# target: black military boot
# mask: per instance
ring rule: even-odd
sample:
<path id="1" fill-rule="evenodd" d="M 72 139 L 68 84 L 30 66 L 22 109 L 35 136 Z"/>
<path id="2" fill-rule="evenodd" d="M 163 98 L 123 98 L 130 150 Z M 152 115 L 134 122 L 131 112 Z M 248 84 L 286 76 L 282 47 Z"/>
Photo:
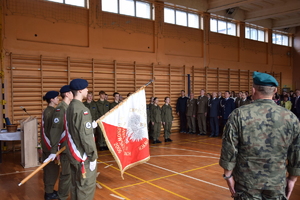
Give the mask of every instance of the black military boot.
<path id="1" fill-rule="evenodd" d="M 59 197 L 57 193 L 58 192 L 54 190 L 53 193 L 45 193 L 44 198 L 46 200 L 59 199 Z"/>

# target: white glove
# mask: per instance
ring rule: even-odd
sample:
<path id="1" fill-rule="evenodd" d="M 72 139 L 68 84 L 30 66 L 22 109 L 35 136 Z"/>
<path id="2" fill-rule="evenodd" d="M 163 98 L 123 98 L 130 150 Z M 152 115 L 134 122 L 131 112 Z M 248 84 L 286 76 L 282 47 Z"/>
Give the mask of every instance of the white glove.
<path id="1" fill-rule="evenodd" d="M 97 163 L 97 159 L 95 159 L 95 160 L 90 162 L 90 166 L 89 167 L 91 171 L 94 171 L 96 167 Z"/>
<path id="2" fill-rule="evenodd" d="M 98 125 L 96 121 L 94 120 L 92 123 L 93 128 L 96 128 L 97 126 Z"/>
<path id="3" fill-rule="evenodd" d="M 43 163 L 45 163 L 49 161 L 49 160 L 53 161 L 56 157 L 56 154 L 50 154 L 47 159 L 45 159 Z"/>

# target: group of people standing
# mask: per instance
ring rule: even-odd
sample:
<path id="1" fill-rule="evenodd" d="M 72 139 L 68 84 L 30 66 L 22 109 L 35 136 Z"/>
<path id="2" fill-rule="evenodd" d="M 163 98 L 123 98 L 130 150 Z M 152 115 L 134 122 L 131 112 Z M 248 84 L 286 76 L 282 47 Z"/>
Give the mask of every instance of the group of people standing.
<path id="1" fill-rule="evenodd" d="M 218 137 L 220 133 L 220 126 L 223 127 L 226 123 L 230 114 L 234 109 L 239 107 L 243 105 L 250 104 L 251 102 L 250 98 L 247 94 L 247 92 L 240 92 L 238 97 L 235 97 L 234 92 L 225 91 L 223 98 L 222 92 L 215 92 L 206 94 L 204 89 L 201 89 L 198 98 L 195 98 L 193 93 L 190 94 L 190 98 L 186 97 L 184 89 L 181 92 L 181 97 L 178 98 L 176 106 L 176 112 L 180 119 L 180 132 L 185 133 L 196 134 L 197 131 L 196 128 L 198 126 L 199 135 L 207 135 L 210 129 L 210 137 Z"/>

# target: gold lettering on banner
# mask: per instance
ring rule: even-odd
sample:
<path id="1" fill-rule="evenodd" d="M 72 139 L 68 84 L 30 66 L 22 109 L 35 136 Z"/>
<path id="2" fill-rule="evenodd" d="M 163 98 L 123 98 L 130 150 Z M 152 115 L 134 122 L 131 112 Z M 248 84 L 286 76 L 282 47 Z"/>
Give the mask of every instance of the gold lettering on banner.
<path id="1" fill-rule="evenodd" d="M 148 140 L 144 141 L 144 143 L 140 146 L 139 147 L 140 152 L 142 150 L 147 146 L 148 142 Z"/>

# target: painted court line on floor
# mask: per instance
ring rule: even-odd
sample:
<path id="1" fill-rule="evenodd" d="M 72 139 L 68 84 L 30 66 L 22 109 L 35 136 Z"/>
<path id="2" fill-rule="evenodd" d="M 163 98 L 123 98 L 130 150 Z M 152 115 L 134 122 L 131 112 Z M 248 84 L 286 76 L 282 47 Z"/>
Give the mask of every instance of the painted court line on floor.
<path id="1" fill-rule="evenodd" d="M 172 170 L 161 167 L 153 164 L 147 163 L 145 164 L 147 164 L 154 167 L 165 170 L 166 171 L 172 172 L 172 173 L 183 176 L 189 178 L 193 179 L 194 180 L 198 181 L 211 185 L 221 188 L 228 190 L 228 188 L 212 183 L 196 178 L 191 176 L 180 173 Z M 217 162 L 216 164 L 218 164 Z"/>

